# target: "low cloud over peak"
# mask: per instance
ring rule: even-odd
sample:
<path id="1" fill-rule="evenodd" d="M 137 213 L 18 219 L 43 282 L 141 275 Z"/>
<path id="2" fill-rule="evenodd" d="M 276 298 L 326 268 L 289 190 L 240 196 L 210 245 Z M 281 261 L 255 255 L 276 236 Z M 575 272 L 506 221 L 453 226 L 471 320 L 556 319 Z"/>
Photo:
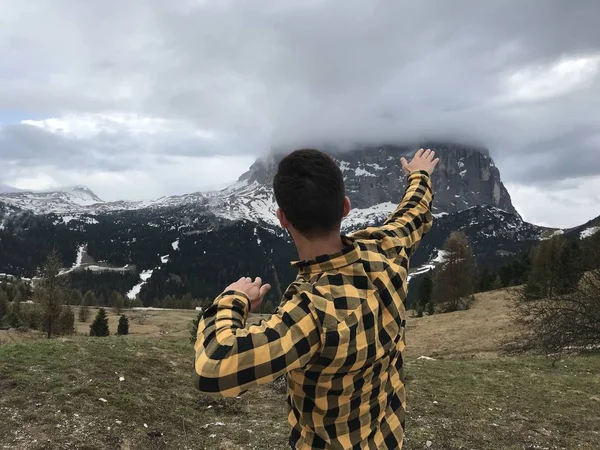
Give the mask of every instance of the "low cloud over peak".
<path id="1" fill-rule="evenodd" d="M 188 0 L 172 4 L 158 0 L 132 2 L 57 0 L 52 2 L 7 0 L 0 5 L 0 93 L 4 109 L 0 114 L 0 162 L 7 168 L 0 177 L 2 183 L 20 186 L 26 182 L 98 183 L 92 187 L 101 197 L 112 198 L 178 193 L 222 185 L 237 178 L 252 159 L 276 147 L 309 145 L 321 142 L 401 142 L 431 139 L 473 142 L 488 147 L 509 184 L 537 189 L 567 180 L 600 178 L 600 41 L 600 2 L 595 0 L 469 1 L 302 0 L 245 2 Z"/>

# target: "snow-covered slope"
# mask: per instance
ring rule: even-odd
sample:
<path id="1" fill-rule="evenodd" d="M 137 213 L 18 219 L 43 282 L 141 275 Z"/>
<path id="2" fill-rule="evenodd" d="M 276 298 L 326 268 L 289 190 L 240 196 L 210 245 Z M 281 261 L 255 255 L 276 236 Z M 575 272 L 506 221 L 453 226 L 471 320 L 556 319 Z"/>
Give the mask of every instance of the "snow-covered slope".
<path id="1" fill-rule="evenodd" d="M 5 192 L 0 194 L 0 202 L 25 210 L 29 210 L 38 214 L 75 212 L 79 211 L 83 212 L 91 206 L 104 203 L 98 196 L 85 186 L 74 186 L 48 191 L 37 191 Z"/>

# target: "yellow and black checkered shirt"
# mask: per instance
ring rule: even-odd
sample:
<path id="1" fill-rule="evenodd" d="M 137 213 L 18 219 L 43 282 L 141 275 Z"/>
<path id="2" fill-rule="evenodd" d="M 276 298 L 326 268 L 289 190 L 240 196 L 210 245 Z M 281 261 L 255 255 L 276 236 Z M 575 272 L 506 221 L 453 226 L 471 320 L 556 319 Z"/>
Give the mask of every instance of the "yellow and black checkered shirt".
<path id="1" fill-rule="evenodd" d="M 227 397 L 237 396 L 256 385 L 268 383 L 287 373 L 289 418 L 292 429 L 289 444 L 295 449 L 397 449 L 402 447 L 406 402 L 403 372 L 405 341 L 405 306 L 409 258 L 423 236 L 432 226 L 431 205 L 433 198 L 430 176 L 426 171 L 416 171 L 409 176 L 405 196 L 396 210 L 381 227 L 372 227 L 342 238 L 346 246 L 340 253 L 318 257 L 314 260 L 291 263 L 299 270 L 297 278 L 288 288 L 275 314 L 257 325 L 245 327 L 250 304 L 245 294 L 233 291 L 223 293 L 206 312 L 199 325 L 195 353 L 195 382 L 199 390 L 212 396 Z"/>

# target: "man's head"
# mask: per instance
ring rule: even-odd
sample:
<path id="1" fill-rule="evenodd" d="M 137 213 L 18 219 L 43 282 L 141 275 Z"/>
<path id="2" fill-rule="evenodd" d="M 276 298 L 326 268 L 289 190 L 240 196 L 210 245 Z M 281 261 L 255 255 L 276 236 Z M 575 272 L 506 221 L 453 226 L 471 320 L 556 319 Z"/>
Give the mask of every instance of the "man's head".
<path id="1" fill-rule="evenodd" d="M 350 201 L 345 195 L 343 176 L 340 169 L 332 158 L 319 150 L 306 149 L 295 151 L 284 158 L 280 163 L 274 179 L 274 192 L 279 208 L 277 214 L 282 226 L 291 232 L 296 231 L 308 239 L 326 237 L 334 233 L 339 233 L 342 219 L 350 212 Z"/>

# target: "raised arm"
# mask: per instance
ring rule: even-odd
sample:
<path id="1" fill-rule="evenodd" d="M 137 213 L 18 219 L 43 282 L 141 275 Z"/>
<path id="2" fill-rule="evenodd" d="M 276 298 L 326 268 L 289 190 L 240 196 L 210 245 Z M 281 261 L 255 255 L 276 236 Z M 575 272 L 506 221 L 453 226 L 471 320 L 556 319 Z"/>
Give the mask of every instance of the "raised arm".
<path id="1" fill-rule="evenodd" d="M 354 233 L 352 237 L 359 239 L 378 239 L 383 241 L 384 249 L 394 253 L 404 248 L 409 256 L 417 247 L 423 235 L 429 231 L 433 222 L 431 207 L 433 197 L 431 181 L 431 174 L 439 161 L 433 151 L 420 149 L 409 164 L 404 157 L 401 161 L 404 173 L 408 175 L 408 182 L 404 196 L 396 210 L 388 217 L 381 227 L 371 227 Z"/>
<path id="2" fill-rule="evenodd" d="M 207 311 L 198 328 L 197 340 L 195 346 L 195 385 L 201 391 L 214 397 L 231 397 L 236 396 L 254 386 L 270 382 L 290 371 L 305 366 L 321 347 L 321 330 L 314 318 L 310 308 L 310 293 L 290 291 L 286 294 L 287 300 L 274 315 L 259 324 L 244 328 L 251 307 L 255 307 L 264 294 L 255 296 L 247 288 L 241 290 L 229 289 L 219 296 Z"/>

